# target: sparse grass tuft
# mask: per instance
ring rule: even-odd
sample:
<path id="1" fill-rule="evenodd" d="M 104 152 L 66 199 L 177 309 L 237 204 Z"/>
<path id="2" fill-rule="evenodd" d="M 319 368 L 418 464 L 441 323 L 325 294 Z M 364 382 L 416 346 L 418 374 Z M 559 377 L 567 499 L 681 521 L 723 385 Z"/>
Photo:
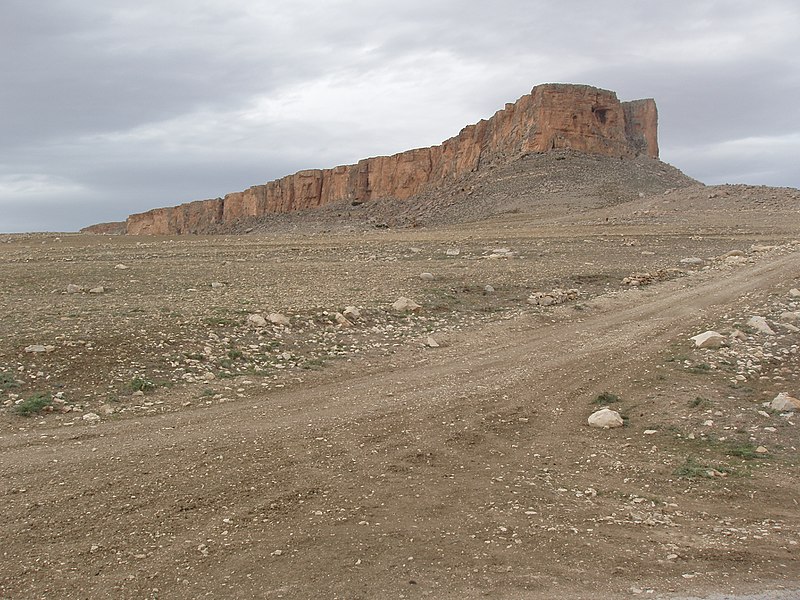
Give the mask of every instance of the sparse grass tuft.
<path id="1" fill-rule="evenodd" d="M 227 353 L 228 358 L 232 360 L 237 360 L 243 358 L 244 356 L 243 352 L 239 350 L 234 349 L 230 349 Z"/>
<path id="2" fill-rule="evenodd" d="M 53 401 L 49 395 L 41 394 L 35 394 L 22 402 L 14 406 L 14 412 L 19 415 L 27 417 L 42 412 L 47 407 L 52 405 Z"/>
<path id="3" fill-rule="evenodd" d="M 129 384 L 130 389 L 134 392 L 140 391 L 146 393 L 153 390 L 158 386 L 153 382 L 138 376 L 135 376 Z"/>
<path id="4" fill-rule="evenodd" d="M 4 390 L 3 391 L 11 389 L 18 388 L 19 384 L 16 380 L 13 373 L 9 372 L 0 372 L 0 390 Z"/>
<path id="5" fill-rule="evenodd" d="M 708 399 L 698 396 L 693 399 L 694 400 L 689 401 L 689 407 L 694 408 L 708 405 L 711 403 Z"/>
<path id="6" fill-rule="evenodd" d="M 319 357 L 317 358 L 309 359 L 305 361 L 300 365 L 302 369 L 310 370 L 314 370 L 322 368 L 324 366 L 325 362 L 324 358 Z"/>
<path id="7" fill-rule="evenodd" d="M 726 448 L 725 453 L 729 455 L 747 460 L 750 460 L 767 457 L 765 454 L 756 453 L 756 446 L 750 443 L 737 443 Z"/>
<path id="8" fill-rule="evenodd" d="M 620 402 L 620 397 L 608 391 L 604 391 L 595 398 L 593 399 L 591 403 L 597 405 L 605 405 Z"/>
<path id="9" fill-rule="evenodd" d="M 694 456 L 688 456 L 683 464 L 678 467 L 674 472 L 676 476 L 689 479 L 696 478 L 712 478 L 717 473 L 727 474 L 731 472 L 730 468 L 719 466 L 712 466 L 699 462 Z"/>

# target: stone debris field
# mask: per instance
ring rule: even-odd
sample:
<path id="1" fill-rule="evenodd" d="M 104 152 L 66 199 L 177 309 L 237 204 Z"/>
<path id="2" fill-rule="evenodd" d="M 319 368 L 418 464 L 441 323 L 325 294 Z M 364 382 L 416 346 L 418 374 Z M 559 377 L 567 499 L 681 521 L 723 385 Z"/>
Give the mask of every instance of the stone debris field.
<path id="1" fill-rule="evenodd" d="M 344 215 L 325 231 L 318 224 L 216 237 L 138 237 L 66 234 L 0 236 L 0 464 L 2 471 L 0 598 L 154 598 L 679 598 L 707 594 L 800 588 L 800 355 L 800 200 L 795 189 L 687 185 L 594 203 L 575 197 L 564 212 L 549 204 L 511 210 L 468 223 L 441 221 L 429 227 L 396 227 L 398 206 L 375 207 L 361 226 Z M 464 211 L 484 216 L 486 203 L 474 202 Z M 564 202 L 564 190 L 547 197 Z"/>

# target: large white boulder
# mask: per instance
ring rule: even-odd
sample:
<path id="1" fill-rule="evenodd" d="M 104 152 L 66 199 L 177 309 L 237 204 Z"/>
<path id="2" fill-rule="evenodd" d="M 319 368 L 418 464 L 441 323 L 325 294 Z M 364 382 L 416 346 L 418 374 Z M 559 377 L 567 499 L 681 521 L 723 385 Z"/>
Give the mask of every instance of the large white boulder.
<path id="1" fill-rule="evenodd" d="M 625 424 L 620 414 L 616 411 L 607 408 L 603 408 L 591 414 L 588 420 L 588 424 L 592 427 L 607 429 L 621 427 Z"/>
<path id="2" fill-rule="evenodd" d="M 695 344 L 695 348 L 719 348 L 725 341 L 725 337 L 716 331 L 710 330 L 694 336 L 690 338 Z"/>

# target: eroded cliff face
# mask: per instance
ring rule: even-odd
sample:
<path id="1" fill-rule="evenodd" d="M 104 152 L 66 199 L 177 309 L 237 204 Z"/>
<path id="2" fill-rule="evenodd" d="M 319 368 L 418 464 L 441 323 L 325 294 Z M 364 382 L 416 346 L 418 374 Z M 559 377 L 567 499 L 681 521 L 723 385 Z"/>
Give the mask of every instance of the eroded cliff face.
<path id="1" fill-rule="evenodd" d="M 653 99 L 620 102 L 614 92 L 583 85 L 547 84 L 535 87 L 531 93 L 510 104 L 490 118 L 464 128 L 459 134 L 437 146 L 412 150 L 393 155 L 363 159 L 356 164 L 325 169 L 307 170 L 213 200 L 204 200 L 132 215 L 127 220 L 127 233 L 133 235 L 158 235 L 209 232 L 223 224 L 274 213 L 308 209 L 339 201 L 365 202 L 381 198 L 407 199 L 430 187 L 490 164 L 510 162 L 525 154 L 546 152 L 555 149 L 570 149 L 582 152 L 623 158 L 641 155 L 657 158 L 657 110 Z"/>

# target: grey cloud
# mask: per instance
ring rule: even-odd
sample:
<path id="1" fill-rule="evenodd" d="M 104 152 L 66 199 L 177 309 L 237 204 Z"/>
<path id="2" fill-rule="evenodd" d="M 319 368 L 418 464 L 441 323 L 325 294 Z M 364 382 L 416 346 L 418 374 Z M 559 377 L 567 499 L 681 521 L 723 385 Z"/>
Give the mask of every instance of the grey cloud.
<path id="1" fill-rule="evenodd" d="M 752 136 L 778 137 L 800 131 L 800 44 L 795 33 L 800 23 L 800 10 L 792 0 L 755 4 L 742 0 L 710 0 L 687 3 L 566 1 L 560 2 L 421 0 L 388 3 L 360 0 L 204 1 L 53 0 L 47 3 L 5 0 L 0 8 L 0 163 L 0 230 L 50 228 L 52 214 L 71 228 L 157 206 L 220 195 L 303 169 L 352 162 L 363 157 L 437 143 L 546 81 L 586 83 L 616 90 L 622 99 L 653 96 L 659 105 L 662 158 L 708 182 L 747 174 L 758 182 L 800 185 L 789 155 L 799 149 L 790 140 L 772 153 L 754 152 L 742 140 Z M 12 193 L 14 186 L 1 187 L 3 180 L 45 182 L 36 194 Z M 731 143 L 746 156 L 729 153 Z"/>

